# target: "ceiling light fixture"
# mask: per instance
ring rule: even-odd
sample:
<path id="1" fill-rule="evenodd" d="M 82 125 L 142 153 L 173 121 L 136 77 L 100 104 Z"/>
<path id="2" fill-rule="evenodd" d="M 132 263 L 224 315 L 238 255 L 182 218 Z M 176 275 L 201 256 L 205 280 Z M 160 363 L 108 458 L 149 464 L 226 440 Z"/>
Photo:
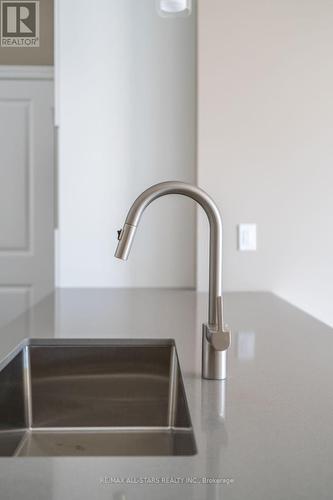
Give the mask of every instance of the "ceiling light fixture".
<path id="1" fill-rule="evenodd" d="M 159 13 L 162 17 L 186 17 L 190 15 L 192 6 L 192 0 L 157 0 L 157 9 Z"/>

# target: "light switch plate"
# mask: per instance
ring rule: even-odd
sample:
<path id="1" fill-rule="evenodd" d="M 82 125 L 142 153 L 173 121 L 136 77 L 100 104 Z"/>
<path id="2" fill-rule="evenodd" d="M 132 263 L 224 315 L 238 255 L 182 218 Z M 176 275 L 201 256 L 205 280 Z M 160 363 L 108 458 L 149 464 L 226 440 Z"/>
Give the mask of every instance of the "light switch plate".
<path id="1" fill-rule="evenodd" d="M 257 228 L 256 224 L 239 224 L 238 229 L 238 250 L 243 251 L 257 251 Z"/>

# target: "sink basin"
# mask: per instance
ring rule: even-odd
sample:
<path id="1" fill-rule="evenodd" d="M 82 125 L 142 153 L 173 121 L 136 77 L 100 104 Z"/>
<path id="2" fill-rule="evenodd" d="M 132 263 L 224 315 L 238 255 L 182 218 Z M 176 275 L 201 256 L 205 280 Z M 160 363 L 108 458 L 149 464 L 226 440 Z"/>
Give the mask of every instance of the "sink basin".
<path id="1" fill-rule="evenodd" d="M 24 343 L 16 354 L 2 364 L 0 375 L 0 456 L 145 456 L 192 455 L 196 453 L 196 446 L 174 340 L 108 340 L 29 340 Z"/>

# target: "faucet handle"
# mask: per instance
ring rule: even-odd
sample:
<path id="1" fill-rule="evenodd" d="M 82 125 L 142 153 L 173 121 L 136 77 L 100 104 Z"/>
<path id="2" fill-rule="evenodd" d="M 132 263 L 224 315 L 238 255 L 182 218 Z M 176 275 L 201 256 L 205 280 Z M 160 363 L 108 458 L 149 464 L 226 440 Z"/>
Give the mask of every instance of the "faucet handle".
<path id="1" fill-rule="evenodd" d="M 217 329 L 218 331 L 222 331 L 223 329 L 223 307 L 222 296 L 218 296 L 216 299 L 216 306 L 217 324 Z"/>
<path id="2" fill-rule="evenodd" d="M 229 348 L 231 340 L 230 337 L 230 331 L 227 326 L 223 324 L 223 301 L 221 296 L 218 296 L 216 300 L 216 310 L 217 318 L 216 316 L 217 323 L 216 328 L 209 328 L 210 338 L 210 342 L 214 349 L 218 351 L 223 351 Z"/>
<path id="3" fill-rule="evenodd" d="M 230 345 L 231 340 L 230 337 L 230 331 L 225 329 L 226 330 L 220 331 L 212 331 L 210 337 L 210 342 L 213 347 L 216 351 L 224 351 L 228 349 Z"/>

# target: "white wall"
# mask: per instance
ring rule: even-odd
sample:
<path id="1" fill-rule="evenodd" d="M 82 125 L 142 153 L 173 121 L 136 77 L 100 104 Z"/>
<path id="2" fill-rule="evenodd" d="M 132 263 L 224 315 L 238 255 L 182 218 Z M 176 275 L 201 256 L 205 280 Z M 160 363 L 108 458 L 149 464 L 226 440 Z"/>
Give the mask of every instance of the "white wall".
<path id="1" fill-rule="evenodd" d="M 333 43 L 333 3 L 325 0 L 281 0 L 277 1 L 257 0 L 199 0 L 198 50 L 199 54 L 199 150 L 198 183 L 210 192 L 220 206 L 224 217 L 224 283 L 227 290 L 271 290 L 333 326 L 333 237 L 332 228 L 333 206 L 333 101 L 332 97 L 333 81 L 332 49 Z M 259 250 L 255 253 L 241 253 L 236 250 L 236 225 L 241 222 L 257 222 Z M 198 287 L 204 290 L 207 285 L 205 227 L 200 216 L 198 235 Z"/>
<path id="2" fill-rule="evenodd" d="M 192 202 L 180 198 L 171 202 L 170 196 L 160 200 L 147 210 L 139 229 L 130 259 L 126 264 L 113 258 L 116 243 L 116 230 L 122 226 L 129 206 L 137 195 L 151 184 L 164 180 L 175 179 L 195 182 L 196 146 L 195 142 L 196 86 L 196 15 L 183 19 L 161 19 L 156 13 L 155 0 L 96 0 L 93 4 L 87 0 L 59 0 L 57 36 L 57 99 L 59 130 L 59 201 L 58 286 L 168 286 L 191 287 L 195 285 L 195 211 Z"/>

